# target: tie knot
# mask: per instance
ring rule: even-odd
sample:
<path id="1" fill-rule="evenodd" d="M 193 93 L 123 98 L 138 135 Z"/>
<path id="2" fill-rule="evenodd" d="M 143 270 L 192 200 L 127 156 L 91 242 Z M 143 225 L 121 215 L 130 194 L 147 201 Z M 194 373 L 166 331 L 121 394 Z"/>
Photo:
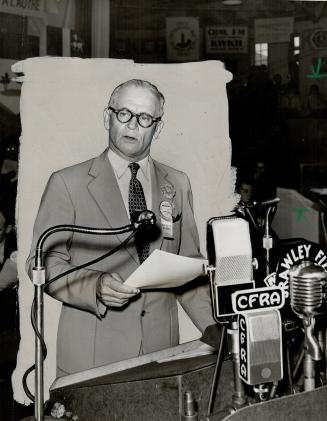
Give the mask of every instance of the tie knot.
<path id="1" fill-rule="evenodd" d="M 136 162 L 132 162 L 134 163 L 130 163 L 128 166 L 130 169 L 131 170 L 132 178 L 135 178 L 140 167 L 138 163 Z"/>

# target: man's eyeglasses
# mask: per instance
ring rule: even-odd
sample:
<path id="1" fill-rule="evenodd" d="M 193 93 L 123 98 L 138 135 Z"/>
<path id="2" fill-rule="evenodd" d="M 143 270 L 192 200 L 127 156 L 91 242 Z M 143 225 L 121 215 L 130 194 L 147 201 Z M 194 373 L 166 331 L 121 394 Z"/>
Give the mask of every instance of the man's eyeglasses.
<path id="1" fill-rule="evenodd" d="M 137 114 L 133 112 L 126 108 L 125 108 L 118 110 L 114 109 L 113 107 L 109 106 L 108 109 L 114 112 L 119 122 L 123 123 L 127 123 L 128 122 L 134 117 L 136 117 L 137 121 L 140 126 L 144 128 L 148 128 L 152 126 L 155 122 L 161 121 L 161 117 L 159 117 L 155 118 L 150 115 L 146 113 L 141 113 Z"/>

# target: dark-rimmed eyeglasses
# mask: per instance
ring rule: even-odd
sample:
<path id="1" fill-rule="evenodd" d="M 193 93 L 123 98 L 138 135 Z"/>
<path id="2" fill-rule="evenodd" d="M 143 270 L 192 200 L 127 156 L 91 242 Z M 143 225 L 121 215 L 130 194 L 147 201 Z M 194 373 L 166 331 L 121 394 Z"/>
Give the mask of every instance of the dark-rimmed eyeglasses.
<path id="1" fill-rule="evenodd" d="M 141 113 L 137 114 L 133 112 L 126 108 L 124 108 L 117 110 L 110 106 L 108 106 L 108 109 L 114 112 L 119 122 L 123 123 L 127 123 L 128 122 L 134 117 L 136 117 L 137 121 L 140 126 L 144 128 L 148 128 L 150 127 L 155 123 L 161 120 L 161 117 L 159 117 L 155 118 L 150 115 L 146 113 Z"/>

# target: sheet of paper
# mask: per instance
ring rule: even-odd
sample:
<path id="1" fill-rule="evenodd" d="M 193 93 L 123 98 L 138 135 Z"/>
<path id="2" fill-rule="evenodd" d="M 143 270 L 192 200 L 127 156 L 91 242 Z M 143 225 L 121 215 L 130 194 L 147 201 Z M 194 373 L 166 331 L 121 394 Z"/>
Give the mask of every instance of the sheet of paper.
<path id="1" fill-rule="evenodd" d="M 161 288 L 171 288 L 180 286 L 190 281 L 203 274 L 203 265 L 208 262 L 204 259 L 193 258 L 181 256 L 159 250 L 155 250 L 138 268 L 125 282 L 125 284 L 138 288 L 144 289 Z"/>

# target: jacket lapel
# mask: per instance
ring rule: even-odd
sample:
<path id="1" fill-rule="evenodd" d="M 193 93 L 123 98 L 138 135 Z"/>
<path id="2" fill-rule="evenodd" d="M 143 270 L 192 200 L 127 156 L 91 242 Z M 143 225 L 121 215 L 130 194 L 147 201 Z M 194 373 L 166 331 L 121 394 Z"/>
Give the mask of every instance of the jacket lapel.
<path id="1" fill-rule="evenodd" d="M 89 174 L 93 178 L 88 185 L 89 192 L 101 210 L 108 223 L 109 227 L 115 228 L 128 225 L 130 222 L 114 172 L 108 158 L 107 149 L 100 156 L 94 159 L 90 169 Z M 163 241 L 160 213 L 160 204 L 164 199 L 161 188 L 168 183 L 174 185 L 169 179 L 167 171 L 163 168 L 159 162 L 153 160 L 154 168 L 154 178 L 152 184 L 152 211 L 156 214 L 157 224 L 160 230 L 160 235 L 150 243 L 150 253 L 157 249 L 161 249 Z M 137 252 L 135 247 L 127 247 L 127 251 L 138 264 L 139 262 Z M 118 240 L 122 242 L 122 236 L 117 236 Z"/>
<path id="2" fill-rule="evenodd" d="M 154 179 L 152 185 L 152 195 L 153 209 L 152 209 L 156 216 L 157 220 L 157 224 L 160 229 L 160 234 L 157 239 L 150 244 L 150 253 L 157 249 L 161 249 L 163 240 L 162 231 L 161 219 L 160 214 L 160 203 L 164 200 L 161 189 L 167 182 L 171 184 L 167 178 L 168 174 L 158 161 L 153 160 L 154 168 Z"/>
<path id="3" fill-rule="evenodd" d="M 89 191 L 95 201 L 98 205 L 106 219 L 109 227 L 115 228 L 128 225 L 130 222 L 116 178 L 108 157 L 106 149 L 99 157 L 95 158 L 90 169 L 89 174 L 94 178 L 88 185 Z M 128 247 L 127 250 L 136 262 L 138 262 L 138 258 L 137 253 L 134 247 Z M 121 243 L 125 237 L 119 235 L 117 238 Z"/>

